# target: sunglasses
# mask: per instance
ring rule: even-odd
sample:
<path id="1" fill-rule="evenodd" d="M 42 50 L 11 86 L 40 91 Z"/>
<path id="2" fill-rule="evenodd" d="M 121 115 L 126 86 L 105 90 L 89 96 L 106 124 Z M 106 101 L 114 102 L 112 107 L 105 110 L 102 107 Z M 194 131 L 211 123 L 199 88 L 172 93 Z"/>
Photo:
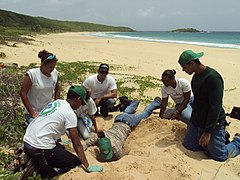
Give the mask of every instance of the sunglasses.
<path id="1" fill-rule="evenodd" d="M 108 74 L 108 72 L 104 71 L 99 71 L 99 73 L 104 74 Z"/>
<path id="2" fill-rule="evenodd" d="M 52 55 L 48 56 L 45 60 L 42 61 L 45 62 L 47 60 L 52 60 L 56 59 L 56 55 Z"/>

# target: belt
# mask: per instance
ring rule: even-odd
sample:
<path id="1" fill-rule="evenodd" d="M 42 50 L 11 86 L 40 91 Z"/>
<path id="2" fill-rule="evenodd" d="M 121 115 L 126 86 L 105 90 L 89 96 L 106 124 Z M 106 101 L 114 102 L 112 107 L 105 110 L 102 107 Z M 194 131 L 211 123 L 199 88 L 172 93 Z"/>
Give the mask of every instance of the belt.
<path id="1" fill-rule="evenodd" d="M 124 123 L 130 127 L 131 129 L 133 127 L 130 123 L 126 121 L 116 120 L 115 119 L 114 123 L 120 122 Z"/>
<path id="2" fill-rule="evenodd" d="M 35 148 L 28 144 L 29 143 L 24 142 L 24 150 L 31 154 L 35 155 L 39 155 L 43 153 L 44 150 Z"/>

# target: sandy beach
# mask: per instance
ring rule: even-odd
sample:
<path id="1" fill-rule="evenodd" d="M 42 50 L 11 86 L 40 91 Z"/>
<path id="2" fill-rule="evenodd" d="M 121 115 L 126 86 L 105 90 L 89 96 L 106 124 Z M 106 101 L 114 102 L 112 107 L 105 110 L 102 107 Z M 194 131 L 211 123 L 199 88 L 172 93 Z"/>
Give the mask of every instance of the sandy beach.
<path id="1" fill-rule="evenodd" d="M 150 42 L 115 39 L 109 39 L 87 36 L 87 33 L 63 33 L 59 34 L 37 35 L 31 45 L 17 44 L 17 47 L 0 46 L 0 52 L 4 52 L 7 56 L 5 59 L 1 59 L 0 62 L 7 63 L 18 63 L 19 66 L 31 63 L 39 63 L 40 61 L 37 56 L 38 52 L 45 49 L 56 54 L 59 61 L 91 61 L 104 62 L 110 64 L 110 68 L 115 64 L 135 67 L 134 74 L 145 76 L 149 75 L 155 77 L 159 78 L 164 70 L 169 69 L 175 69 L 177 73 L 176 77 L 184 77 L 190 81 L 192 77 L 183 72 L 177 61 L 182 51 L 190 49 L 196 52 L 204 52 L 205 54 L 200 60 L 204 64 L 214 68 L 221 74 L 225 82 L 224 103 L 225 112 L 229 112 L 233 106 L 240 106 L 240 78 L 239 74 L 240 66 L 240 49 L 235 49 L 213 48 L 208 47 L 188 45 Z M 159 109 L 154 112 L 148 119 L 141 122 L 128 138 L 125 144 L 124 150 L 126 155 L 121 159 L 117 161 L 108 163 L 101 163 L 96 160 L 96 147 L 89 148 L 86 152 L 87 157 L 91 165 L 103 165 L 104 169 L 101 173 L 85 173 L 82 168 L 76 168 L 58 178 L 60 179 L 103 179 L 120 179 L 143 180 L 148 179 L 152 180 L 165 179 L 194 179 L 198 180 L 223 179 L 228 179 L 235 180 L 240 179 L 240 156 L 221 163 L 210 159 L 202 152 L 192 152 L 185 149 L 181 144 L 186 130 L 186 125 L 181 122 L 174 120 L 161 120 L 157 118 Z M 227 128 L 230 133 L 232 138 L 236 132 L 240 132 L 240 120 L 238 120 L 227 117 L 231 124 Z M 108 129 L 114 120 L 105 121 L 101 117 L 97 117 L 97 121 L 99 129 Z M 139 112 L 143 109 L 144 105 L 142 103 L 137 111 Z M 160 91 L 155 93 L 161 96 Z M 115 117 L 119 112 L 114 112 Z"/>

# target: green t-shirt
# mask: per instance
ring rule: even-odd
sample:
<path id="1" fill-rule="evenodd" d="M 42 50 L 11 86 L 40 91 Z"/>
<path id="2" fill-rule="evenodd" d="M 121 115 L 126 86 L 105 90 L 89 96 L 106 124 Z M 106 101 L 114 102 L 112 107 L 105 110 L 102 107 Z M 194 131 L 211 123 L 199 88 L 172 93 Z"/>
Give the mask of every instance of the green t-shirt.
<path id="1" fill-rule="evenodd" d="M 225 120 L 226 115 L 224 110 L 222 106 L 223 93 L 224 87 L 224 83 L 222 78 L 220 74 L 215 70 L 209 67 L 205 67 L 207 68 L 200 74 L 194 74 L 194 75 L 191 82 L 192 89 L 194 96 L 193 110 L 191 118 L 191 123 L 192 123 L 198 127 L 202 128 L 207 132 L 211 133 L 214 129 L 218 122 L 219 123 L 220 123 Z"/>

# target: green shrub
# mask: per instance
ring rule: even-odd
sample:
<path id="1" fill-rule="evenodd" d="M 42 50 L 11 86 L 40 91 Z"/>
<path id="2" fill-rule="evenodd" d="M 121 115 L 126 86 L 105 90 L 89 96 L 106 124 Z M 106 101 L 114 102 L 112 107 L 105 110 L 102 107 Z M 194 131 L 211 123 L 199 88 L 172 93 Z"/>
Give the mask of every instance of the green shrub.
<path id="1" fill-rule="evenodd" d="M 19 69 L 10 67 L 8 68 L 4 68 L 0 69 L 1 72 L 0 77 L 0 136 L 1 144 L 3 145 L 14 146 L 21 143 L 22 141 L 22 136 L 25 129 L 24 122 L 25 122 L 23 116 L 20 96 L 19 94 L 20 90 L 20 86 L 22 81 L 23 74 Z"/>
<path id="2" fill-rule="evenodd" d="M 6 54 L 4 52 L 0 52 L 0 58 L 2 59 L 6 58 Z"/>

